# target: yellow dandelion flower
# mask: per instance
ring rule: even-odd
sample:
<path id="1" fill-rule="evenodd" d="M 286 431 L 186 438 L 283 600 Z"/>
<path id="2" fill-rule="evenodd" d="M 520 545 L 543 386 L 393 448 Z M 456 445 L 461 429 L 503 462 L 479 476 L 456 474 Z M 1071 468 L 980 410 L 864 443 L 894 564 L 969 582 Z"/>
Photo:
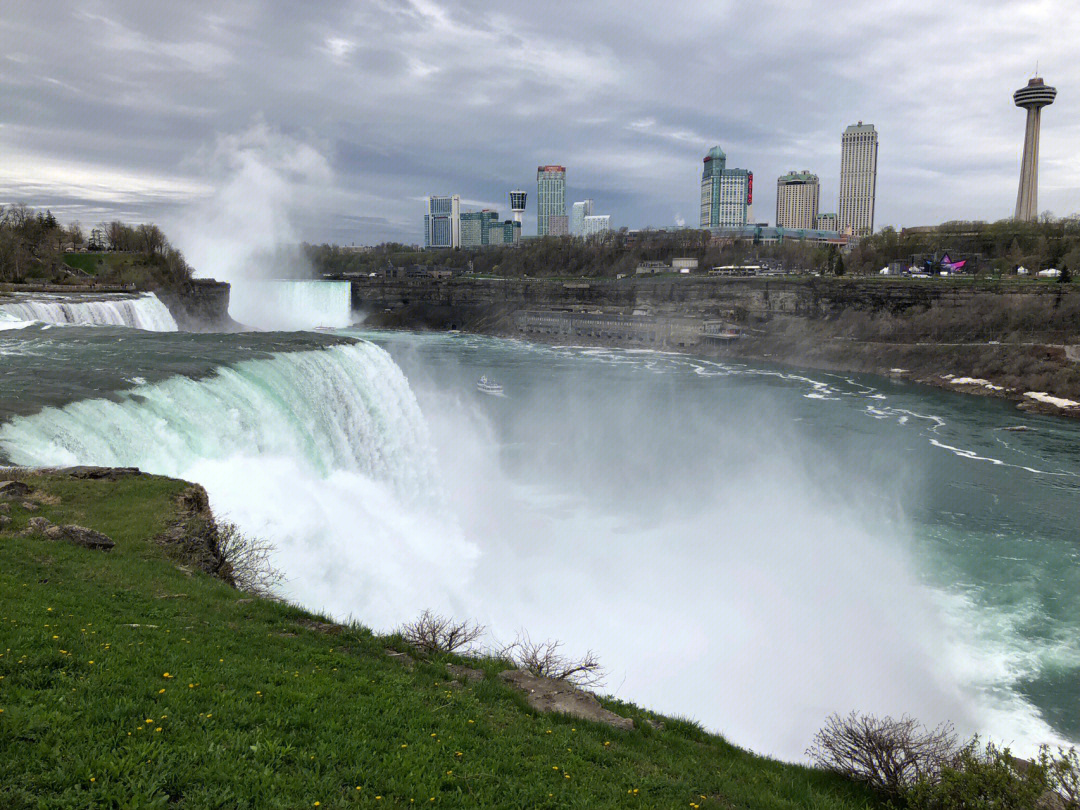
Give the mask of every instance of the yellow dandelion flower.
<path id="1" fill-rule="evenodd" d="M 406 744 L 402 744 L 401 747 L 403 749 L 408 747 L 408 745 Z"/>
<path id="2" fill-rule="evenodd" d="M 194 688 L 194 684 L 193 683 L 189 683 L 188 687 L 189 689 L 193 689 Z"/>
<path id="3" fill-rule="evenodd" d="M 150 724 L 153 722 L 151 718 L 150 720 L 149 718 L 145 720 L 145 723 Z"/>
<path id="4" fill-rule="evenodd" d="M 55 639 L 53 640 L 58 639 L 58 635 L 53 635 L 52 638 Z"/>
<path id="5" fill-rule="evenodd" d="M 158 694 L 163 694 L 166 690 L 163 688 L 159 690 Z"/>
<path id="6" fill-rule="evenodd" d="M 316 807 L 320 806 L 321 803 L 319 801 L 315 801 L 312 805 Z"/>
<path id="7" fill-rule="evenodd" d="M 162 677 L 166 679 L 170 679 L 173 677 L 169 672 L 165 672 Z"/>
<path id="8" fill-rule="evenodd" d="M 96 782 L 96 778 L 95 777 L 91 777 L 90 780 L 90 782 Z"/>
<path id="9" fill-rule="evenodd" d="M 161 732 L 162 731 L 162 727 L 156 727 L 155 729 L 155 733 Z"/>
<path id="10" fill-rule="evenodd" d="M 89 665 L 93 665 L 95 661 L 91 660 L 87 662 Z"/>

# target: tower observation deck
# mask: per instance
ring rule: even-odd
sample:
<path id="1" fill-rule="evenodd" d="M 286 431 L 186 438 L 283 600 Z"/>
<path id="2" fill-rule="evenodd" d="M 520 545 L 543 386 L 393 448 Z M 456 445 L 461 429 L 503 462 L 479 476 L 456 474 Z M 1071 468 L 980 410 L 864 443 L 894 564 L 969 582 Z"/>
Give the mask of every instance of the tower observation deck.
<path id="1" fill-rule="evenodd" d="M 527 192 L 522 190 L 513 190 L 509 192 L 511 208 L 515 222 L 521 223 L 526 206 Z"/>
<path id="2" fill-rule="evenodd" d="M 1027 119 L 1019 187 L 1015 215 L 1015 219 L 1025 221 L 1034 221 L 1038 214 L 1037 198 L 1039 145 L 1042 108 L 1053 103 L 1057 93 L 1056 89 L 1045 84 L 1042 78 L 1037 77 L 1031 79 L 1026 86 L 1016 91 L 1013 96 L 1016 106 L 1027 109 Z"/>

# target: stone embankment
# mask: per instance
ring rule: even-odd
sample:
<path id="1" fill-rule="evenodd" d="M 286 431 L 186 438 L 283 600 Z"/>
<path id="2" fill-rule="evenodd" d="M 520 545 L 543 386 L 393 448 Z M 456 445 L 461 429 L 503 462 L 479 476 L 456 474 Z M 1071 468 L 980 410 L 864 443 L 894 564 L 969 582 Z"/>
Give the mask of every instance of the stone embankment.
<path id="1" fill-rule="evenodd" d="M 553 343 L 643 347 L 747 360 L 762 360 L 827 370 L 886 374 L 957 391 L 1011 399 L 1028 410 L 1080 416 L 1080 292 L 1071 285 L 1006 281 L 975 283 L 965 280 L 713 278 L 700 276 L 638 279 L 400 279 L 364 278 L 352 280 L 353 306 L 371 326 L 420 329 L 456 329 Z M 963 385 L 955 379 L 981 379 L 990 385 Z"/>

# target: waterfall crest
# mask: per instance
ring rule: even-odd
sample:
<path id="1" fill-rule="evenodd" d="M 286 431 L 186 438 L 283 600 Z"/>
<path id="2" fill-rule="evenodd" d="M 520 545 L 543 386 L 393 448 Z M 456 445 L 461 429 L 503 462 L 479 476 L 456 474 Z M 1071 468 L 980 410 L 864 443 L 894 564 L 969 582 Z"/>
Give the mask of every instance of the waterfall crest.
<path id="1" fill-rule="evenodd" d="M 69 325 L 96 326 L 120 326 L 152 331 L 178 331 L 177 323 L 167 308 L 154 293 L 144 293 L 137 296 L 112 296 L 80 300 L 69 296 L 51 295 L 0 303 L 0 320 Z"/>

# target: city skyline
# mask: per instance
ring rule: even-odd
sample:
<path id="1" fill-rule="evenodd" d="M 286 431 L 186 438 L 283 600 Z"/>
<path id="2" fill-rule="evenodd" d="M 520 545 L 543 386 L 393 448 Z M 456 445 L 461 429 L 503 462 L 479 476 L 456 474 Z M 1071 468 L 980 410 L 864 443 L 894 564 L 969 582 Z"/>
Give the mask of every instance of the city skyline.
<path id="1" fill-rule="evenodd" d="M 1024 125 L 1007 95 L 1029 78 L 1037 61 L 1063 94 L 1041 130 L 1039 207 L 1062 216 L 1080 210 L 1080 158 L 1072 147 L 1080 135 L 1080 109 L 1067 89 L 1080 84 L 1074 42 L 1080 40 L 1080 12 L 1062 1 L 1030 6 L 961 3 L 924 9 L 894 2 L 873 8 L 843 3 L 836 9 L 856 38 L 793 6 L 776 25 L 766 25 L 745 10 L 691 3 L 669 10 L 647 10 L 629 33 L 598 9 L 575 9 L 573 25 L 524 3 L 508 2 L 495 14 L 476 15 L 472 2 L 350 3 L 299 12 L 256 1 L 234 13 L 201 3 L 154 13 L 112 0 L 99 0 L 90 7 L 50 13 L 41 5 L 17 5 L 0 19 L 0 80 L 7 102 L 0 118 L 0 201 L 24 201 L 86 225 L 113 218 L 155 221 L 178 234 L 191 206 L 215 203 L 234 182 L 273 208 L 258 218 L 293 240 L 353 242 L 417 241 L 416 209 L 431 189 L 461 189 L 472 207 L 506 209 L 506 187 L 532 188 L 529 169 L 554 158 L 571 169 L 568 197 L 598 199 L 620 226 L 656 227 L 695 222 L 700 155 L 717 142 L 758 175 L 757 211 L 775 210 L 774 179 L 793 166 L 808 166 L 821 177 L 822 208 L 838 197 L 839 130 L 858 119 L 874 122 L 883 140 L 875 227 L 931 224 L 951 218 L 1000 220 L 1013 215 Z M 740 31 L 740 52 L 718 53 L 711 45 L 731 29 Z M 764 73 L 759 56 L 780 49 L 792 57 Z M 534 199 L 523 230 L 536 232 Z M 686 53 L 695 54 L 699 67 L 687 77 Z M 955 48 L 955 31 L 979 48 Z M 706 77 L 727 76 L 721 92 Z"/>

